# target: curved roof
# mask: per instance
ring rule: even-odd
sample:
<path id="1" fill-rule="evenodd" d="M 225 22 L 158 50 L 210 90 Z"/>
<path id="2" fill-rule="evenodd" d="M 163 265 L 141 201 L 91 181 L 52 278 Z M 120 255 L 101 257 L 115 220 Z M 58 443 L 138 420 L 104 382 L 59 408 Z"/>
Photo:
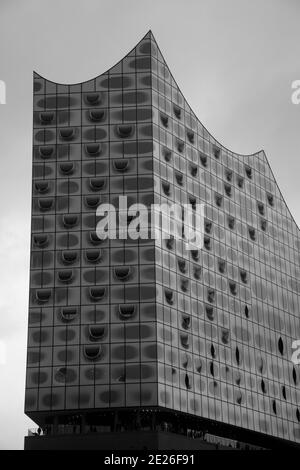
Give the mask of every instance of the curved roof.
<path id="1" fill-rule="evenodd" d="M 149 30 L 139 42 L 126 55 L 115 64 L 103 73 L 85 81 L 76 83 L 62 83 L 51 81 L 34 70 L 34 78 L 42 79 L 49 83 L 51 83 L 60 86 L 74 87 L 80 85 L 87 85 L 97 79 L 113 72 L 113 70 L 118 68 L 126 58 L 134 54 L 134 53 L 143 43 L 151 41 L 151 44 L 155 46 L 155 48 L 151 47 L 150 46 L 149 53 L 150 55 L 154 55 L 158 54 L 160 56 L 160 60 L 170 75 L 171 79 L 178 91 L 182 96 L 186 107 L 188 107 L 199 125 L 203 128 L 209 137 L 211 142 L 212 142 L 224 151 L 229 153 L 236 157 L 251 160 L 253 161 L 254 157 L 263 159 L 269 171 L 270 176 L 273 180 L 276 186 L 278 193 L 283 201 L 287 211 L 293 222 L 299 230 L 299 227 L 294 218 L 286 202 L 275 177 L 268 159 L 263 148 L 250 154 L 245 154 L 237 153 L 221 144 L 206 128 L 202 123 L 194 112 L 184 96 L 165 60 L 155 39 L 151 30 Z M 156 47 L 157 53 L 154 52 Z"/>

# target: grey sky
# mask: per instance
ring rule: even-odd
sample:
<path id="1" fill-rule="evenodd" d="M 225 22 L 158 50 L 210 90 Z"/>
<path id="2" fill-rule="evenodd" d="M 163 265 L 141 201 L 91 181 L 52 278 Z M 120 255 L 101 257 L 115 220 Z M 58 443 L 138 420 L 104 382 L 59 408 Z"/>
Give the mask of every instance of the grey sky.
<path id="1" fill-rule="evenodd" d="M 119 60 L 151 29 L 180 88 L 200 120 L 217 139 L 231 150 L 248 154 L 264 148 L 284 197 L 298 225 L 300 221 L 299 195 L 300 151 L 300 107 L 291 103 L 291 82 L 300 78 L 299 46 L 300 42 L 300 0 L 33 0 L 0 0 L 0 80 L 5 80 L 7 87 L 7 105 L 0 105 L 1 218 L 0 223 L 1 286 L 0 303 L 0 340 L 7 348 L 6 364 L 0 366 L 0 449 L 23 448 L 23 437 L 31 421 L 23 417 L 28 290 L 31 178 L 32 76 L 33 70 L 54 81 L 66 83 L 82 82 L 102 73 Z"/>

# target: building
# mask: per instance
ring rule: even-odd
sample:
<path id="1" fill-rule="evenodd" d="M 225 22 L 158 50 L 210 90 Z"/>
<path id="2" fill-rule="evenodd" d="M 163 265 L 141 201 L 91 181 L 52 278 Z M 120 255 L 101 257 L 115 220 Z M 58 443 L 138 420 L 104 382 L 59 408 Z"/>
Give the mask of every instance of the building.
<path id="1" fill-rule="evenodd" d="M 34 73 L 32 235 L 27 374 L 25 412 L 41 428 L 25 438 L 25 448 L 204 448 L 217 438 L 203 440 L 203 436 L 216 436 L 235 442 L 268 448 L 300 445 L 300 368 L 292 362 L 292 342 L 300 337 L 299 298 L 299 230 L 284 201 L 264 152 L 241 156 L 225 148 L 213 138 L 196 117 L 175 82 L 152 35 L 149 31 L 131 52 L 107 72 L 89 81 L 73 85 L 56 84 Z M 96 232 L 97 222 L 96 209 L 100 203 L 118 204 L 119 195 L 128 195 L 128 205 L 176 202 L 205 205 L 205 229 L 203 250 L 186 250 L 184 240 L 165 240 L 99 239 Z"/>

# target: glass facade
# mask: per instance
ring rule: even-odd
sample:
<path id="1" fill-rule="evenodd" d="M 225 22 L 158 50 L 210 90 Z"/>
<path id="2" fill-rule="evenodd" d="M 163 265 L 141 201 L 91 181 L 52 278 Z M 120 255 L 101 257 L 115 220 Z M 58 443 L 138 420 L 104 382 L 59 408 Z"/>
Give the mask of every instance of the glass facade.
<path id="1" fill-rule="evenodd" d="M 300 443 L 300 370 L 291 362 L 292 342 L 300 337 L 299 298 L 299 230 L 284 201 L 263 151 L 249 156 L 239 155 L 226 149 L 212 137 L 199 121 L 187 103 L 172 76 L 150 31 L 127 56 L 105 74 L 81 84 L 62 86 L 34 74 L 32 221 L 31 266 L 27 374 L 25 412 L 38 421 L 38 415 L 54 415 L 59 412 L 137 407 L 158 407 L 239 427 Z M 109 202 L 117 207 L 119 195 L 127 195 L 129 205 L 136 203 L 188 203 L 205 205 L 204 249 L 188 251 L 183 240 L 100 240 L 95 233 L 97 223 L 96 208 L 101 203 Z"/>

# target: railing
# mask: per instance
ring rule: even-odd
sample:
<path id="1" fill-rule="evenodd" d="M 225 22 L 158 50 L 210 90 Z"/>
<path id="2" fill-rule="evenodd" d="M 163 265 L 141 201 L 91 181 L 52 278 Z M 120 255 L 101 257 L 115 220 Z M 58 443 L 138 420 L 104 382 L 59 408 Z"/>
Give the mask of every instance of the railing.
<path id="1" fill-rule="evenodd" d="M 70 425 L 72 424 L 64 425 L 60 424 L 58 425 L 49 425 L 43 428 L 32 428 L 28 429 L 28 436 L 31 437 L 36 436 L 38 437 L 64 435 L 85 434 L 92 434 L 96 433 L 98 434 L 111 432 L 111 426 L 89 425 Z M 207 433 L 190 430 L 189 428 L 187 431 L 179 433 L 200 441 L 215 445 L 217 447 L 225 447 L 235 449 L 261 449 L 259 447 L 227 438 Z M 178 430 L 176 433 L 170 426 L 161 426 L 157 429 L 164 432 L 174 432 L 178 435 Z M 125 432 L 129 429 L 121 427 L 117 432 Z M 151 431 L 151 427 L 148 427 L 139 429 L 142 431 Z"/>

